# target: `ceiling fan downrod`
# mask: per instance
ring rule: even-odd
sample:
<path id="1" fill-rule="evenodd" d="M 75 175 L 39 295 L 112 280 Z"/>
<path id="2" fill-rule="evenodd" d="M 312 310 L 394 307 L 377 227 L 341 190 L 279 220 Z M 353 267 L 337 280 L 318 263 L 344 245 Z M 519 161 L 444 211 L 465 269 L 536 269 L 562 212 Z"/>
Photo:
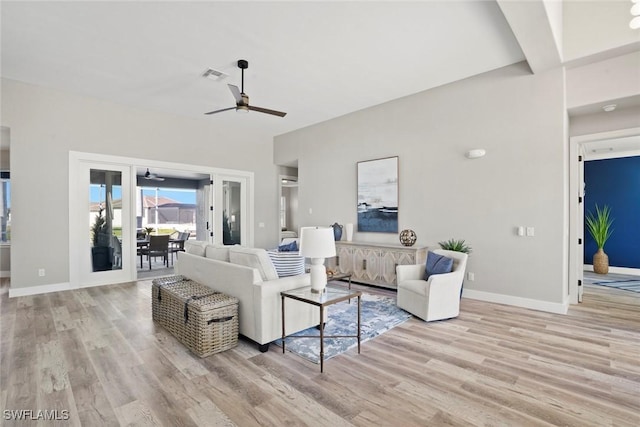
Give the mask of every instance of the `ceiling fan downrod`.
<path id="1" fill-rule="evenodd" d="M 248 62 L 247 60 L 239 59 L 237 63 L 238 66 L 241 70 L 241 93 L 244 94 L 244 70 L 248 68 Z"/>

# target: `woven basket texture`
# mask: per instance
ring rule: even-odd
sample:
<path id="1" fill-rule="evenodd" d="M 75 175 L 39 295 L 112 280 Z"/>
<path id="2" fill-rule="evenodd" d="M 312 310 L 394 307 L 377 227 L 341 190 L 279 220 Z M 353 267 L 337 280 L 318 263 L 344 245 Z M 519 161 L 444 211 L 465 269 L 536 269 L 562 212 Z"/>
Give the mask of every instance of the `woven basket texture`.
<path id="1" fill-rule="evenodd" d="M 182 276 L 169 276 L 152 280 L 152 317 L 195 354 L 201 357 L 205 357 L 235 347 L 238 342 L 238 299 L 213 290 L 208 287 L 190 280 Z"/>

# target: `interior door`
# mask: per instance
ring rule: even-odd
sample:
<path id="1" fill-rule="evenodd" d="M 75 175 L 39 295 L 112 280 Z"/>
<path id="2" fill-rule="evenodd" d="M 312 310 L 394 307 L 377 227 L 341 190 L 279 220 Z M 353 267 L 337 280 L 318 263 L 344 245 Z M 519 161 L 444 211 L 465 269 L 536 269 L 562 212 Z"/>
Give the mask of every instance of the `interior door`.
<path id="1" fill-rule="evenodd" d="M 133 280 L 135 273 L 134 255 L 131 248 L 133 240 L 134 228 L 132 222 L 133 215 L 131 197 L 131 168 L 127 166 L 80 161 L 76 166 L 74 181 L 70 181 L 70 278 L 72 287 L 80 287 L 111 283 L 119 283 Z"/>

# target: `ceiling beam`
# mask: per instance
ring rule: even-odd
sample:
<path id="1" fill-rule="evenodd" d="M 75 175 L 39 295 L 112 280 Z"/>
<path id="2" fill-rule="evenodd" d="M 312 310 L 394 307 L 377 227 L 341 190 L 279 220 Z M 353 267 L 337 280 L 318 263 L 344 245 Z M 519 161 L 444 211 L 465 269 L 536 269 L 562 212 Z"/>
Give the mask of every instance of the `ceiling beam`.
<path id="1" fill-rule="evenodd" d="M 545 0 L 514 1 L 510 0 L 496 0 L 511 28 L 522 50 L 533 73 L 537 73 L 560 66 L 562 61 L 561 54 L 562 27 L 561 23 L 562 19 L 561 2 L 550 2 L 546 4 Z M 557 36 L 554 36 L 554 27 Z M 552 23 L 551 16 L 555 18 Z"/>

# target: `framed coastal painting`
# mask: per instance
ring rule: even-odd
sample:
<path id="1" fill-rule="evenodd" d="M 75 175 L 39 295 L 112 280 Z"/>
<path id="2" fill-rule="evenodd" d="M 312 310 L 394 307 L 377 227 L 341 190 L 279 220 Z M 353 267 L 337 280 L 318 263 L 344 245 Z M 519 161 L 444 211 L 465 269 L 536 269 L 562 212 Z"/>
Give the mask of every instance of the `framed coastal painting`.
<path id="1" fill-rule="evenodd" d="M 386 158 L 357 162 L 357 228 L 358 232 L 398 233 L 398 156 Z"/>

